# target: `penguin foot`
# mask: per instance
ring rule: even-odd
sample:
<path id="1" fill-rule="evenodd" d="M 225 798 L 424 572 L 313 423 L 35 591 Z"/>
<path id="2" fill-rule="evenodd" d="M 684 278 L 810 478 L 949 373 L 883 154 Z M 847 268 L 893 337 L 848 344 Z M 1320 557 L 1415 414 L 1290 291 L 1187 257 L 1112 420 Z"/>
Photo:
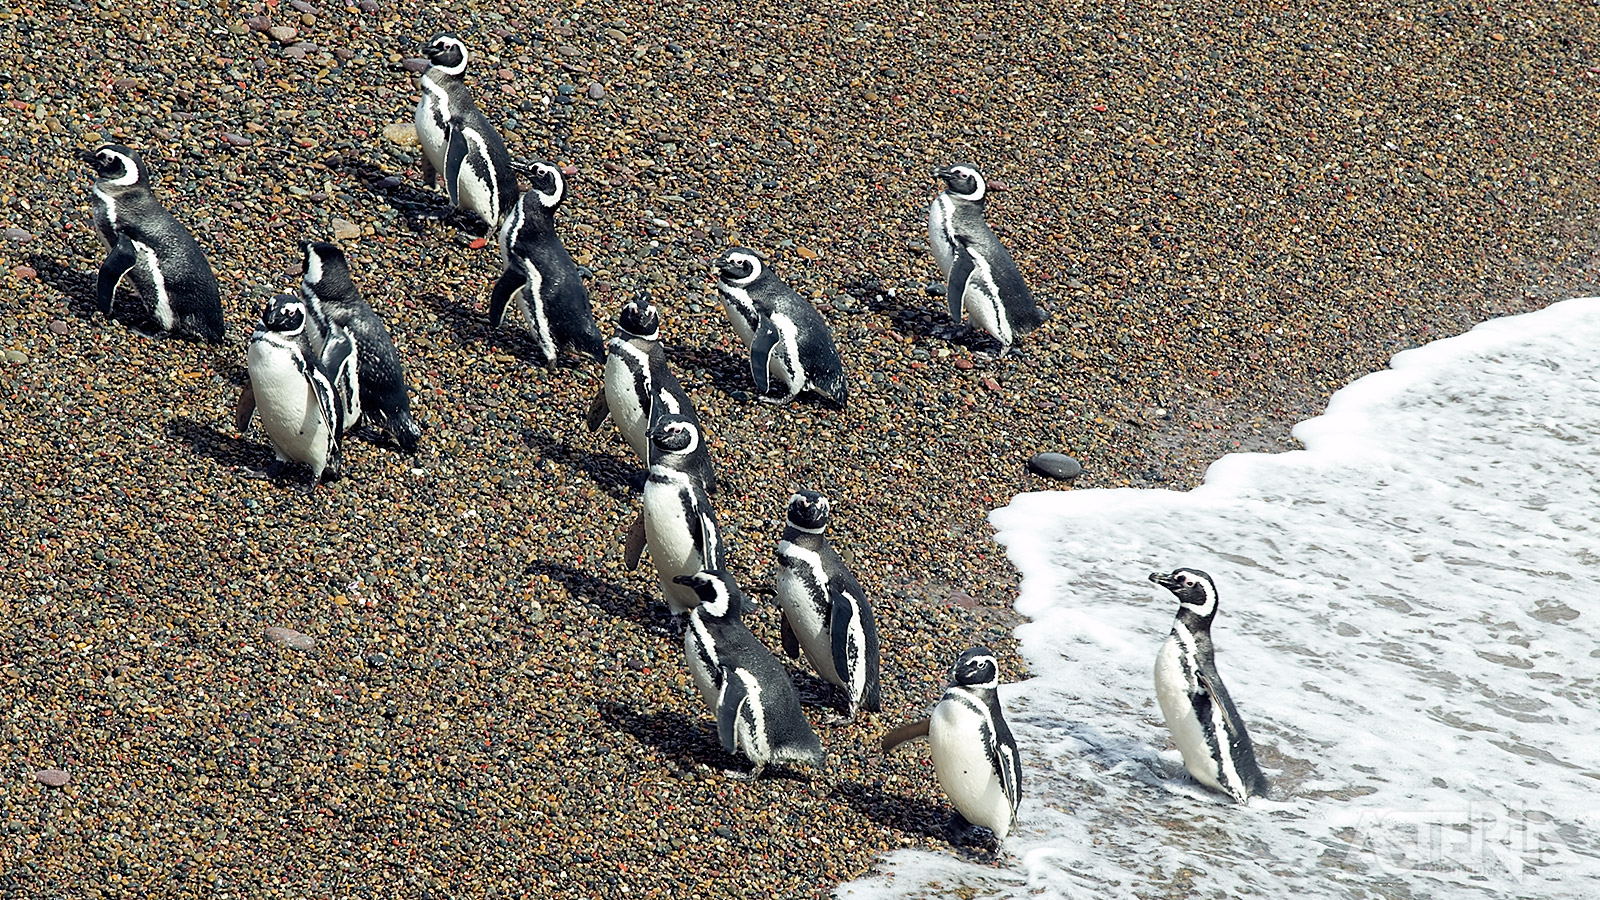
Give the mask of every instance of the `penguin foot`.
<path id="1" fill-rule="evenodd" d="M 750 772 L 746 773 L 731 769 L 726 769 L 722 770 L 722 774 L 732 780 L 742 782 L 753 782 L 758 779 L 764 769 L 764 765 L 757 765 Z"/>

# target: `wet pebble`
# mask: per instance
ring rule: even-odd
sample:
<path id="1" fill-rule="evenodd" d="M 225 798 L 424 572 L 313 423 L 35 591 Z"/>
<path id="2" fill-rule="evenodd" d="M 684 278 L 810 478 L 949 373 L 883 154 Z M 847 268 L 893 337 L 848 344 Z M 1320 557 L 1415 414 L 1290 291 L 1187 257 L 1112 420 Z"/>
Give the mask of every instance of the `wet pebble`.
<path id="1" fill-rule="evenodd" d="M 1083 467 L 1075 458 L 1058 452 L 1041 452 L 1028 459 L 1028 468 L 1036 474 L 1059 480 L 1073 480 L 1083 473 Z"/>

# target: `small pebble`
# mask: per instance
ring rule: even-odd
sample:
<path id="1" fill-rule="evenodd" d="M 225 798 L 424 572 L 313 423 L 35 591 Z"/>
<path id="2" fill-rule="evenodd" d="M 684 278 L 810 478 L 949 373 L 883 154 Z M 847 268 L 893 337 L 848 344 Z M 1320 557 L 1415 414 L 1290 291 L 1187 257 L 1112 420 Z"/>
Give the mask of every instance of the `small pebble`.
<path id="1" fill-rule="evenodd" d="M 70 773 L 60 769 L 43 769 L 35 772 L 34 777 L 36 781 L 47 786 L 59 788 L 68 784 L 71 779 Z"/>
<path id="2" fill-rule="evenodd" d="M 58 335 L 64 335 L 68 333 L 70 329 L 69 323 L 63 320 L 56 319 L 51 321 L 48 327 L 51 332 Z"/>
<path id="3" fill-rule="evenodd" d="M 11 227 L 6 229 L 4 233 L 7 240 L 16 243 L 23 243 L 32 240 L 33 236 L 27 231 L 20 228 Z"/>
<path id="4" fill-rule="evenodd" d="M 6 350 L 4 354 L 4 358 L 6 362 L 19 364 L 29 362 L 29 357 L 25 352 L 18 350 Z"/>
<path id="5" fill-rule="evenodd" d="M 267 29 L 269 36 L 280 43 L 286 43 L 294 39 L 298 33 L 295 28 L 288 26 L 274 26 Z"/>
<path id="6" fill-rule="evenodd" d="M 1028 468 L 1035 473 L 1047 477 L 1060 480 L 1072 480 L 1082 474 L 1083 466 L 1071 456 L 1056 452 L 1042 452 L 1031 457 L 1028 462 Z"/>
<path id="7" fill-rule="evenodd" d="M 382 135 L 384 139 L 401 146 L 419 146 L 419 141 L 415 125 L 415 123 L 393 123 L 383 126 Z"/>
<path id="8" fill-rule="evenodd" d="M 33 279 L 37 277 L 37 272 L 34 268 L 24 265 L 19 265 L 12 269 L 13 276 L 22 279 Z"/>
<path id="9" fill-rule="evenodd" d="M 598 82 L 591 82 L 586 89 L 586 96 L 592 100 L 598 100 L 603 99 L 606 95 L 605 88 Z"/>
<path id="10" fill-rule="evenodd" d="M 335 217 L 330 222 L 333 235 L 336 240 L 353 240 L 359 238 L 362 234 L 360 227 L 346 219 Z"/>
<path id="11" fill-rule="evenodd" d="M 299 650 L 310 650 L 316 642 L 314 638 L 301 632 L 285 627 L 275 626 L 266 628 L 265 633 L 268 639 L 278 644 Z"/>

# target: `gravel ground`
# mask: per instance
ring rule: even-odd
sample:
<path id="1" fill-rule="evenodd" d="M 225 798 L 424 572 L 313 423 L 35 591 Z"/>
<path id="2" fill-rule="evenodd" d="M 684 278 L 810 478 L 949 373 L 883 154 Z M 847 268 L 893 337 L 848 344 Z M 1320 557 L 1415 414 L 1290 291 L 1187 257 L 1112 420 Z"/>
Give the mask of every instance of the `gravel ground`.
<path id="1" fill-rule="evenodd" d="M 1022 678 L 1010 631 L 1015 579 L 984 518 L 1019 491 L 1061 488 L 1025 472 L 1033 452 L 1064 451 L 1085 465 L 1076 487 L 1192 487 L 1222 452 L 1292 448 L 1287 428 L 1396 351 L 1596 288 L 1595 84 L 1600 18 L 1592 4 L 1533 3 L 1506 10 L 1322 2 L 1262 13 L 1257 5 L 960 3 L 941 17 L 902 5 L 585 2 L 562 9 L 466 1 L 449 22 L 421 3 L 179 0 L 139 13 L 116 3 L 0 1 L 0 223 L 5 226 L 0 381 L 0 648 L 0 896 L 326 897 L 415 896 L 667 897 L 821 896 L 896 846 L 940 847 L 945 808 L 923 753 L 881 759 L 871 748 L 882 731 L 927 708 L 959 650 L 984 641 Z M 470 84 L 516 155 L 577 167 L 560 225 L 590 284 L 604 330 L 637 286 L 663 306 L 670 360 L 700 407 L 725 484 L 716 500 L 742 581 L 766 583 L 788 493 L 804 485 L 833 497 L 838 544 L 875 600 L 883 644 L 884 714 L 823 731 L 828 770 L 735 784 L 673 640 L 652 611 L 653 571 L 624 572 L 618 542 L 638 508 L 630 453 L 612 426 L 590 435 L 581 420 L 599 379 L 594 363 L 540 367 L 526 338 L 484 323 L 497 257 L 438 214 L 408 142 L 418 42 L 448 26 L 470 43 Z M 232 431 L 245 339 L 264 298 L 296 282 L 299 240 L 338 238 L 409 366 L 425 448 L 417 459 L 359 438 L 346 443 L 347 479 L 313 493 L 240 475 L 272 457 L 261 434 Z M 220 348 L 142 336 L 91 311 L 98 262 L 81 152 L 105 139 L 138 147 L 156 172 L 158 194 L 206 247 L 223 289 L 230 339 Z M 984 360 L 985 340 L 948 337 L 924 230 L 933 167 L 962 159 L 1005 184 L 988 215 L 1055 317 L 1010 359 Z M 851 374 L 849 409 L 756 404 L 736 343 L 710 290 L 709 259 L 731 242 L 757 248 L 829 317 Z M 752 625 L 776 647 L 776 615 L 764 608 Z M 1130 591 L 1148 570 L 1171 561 L 1130 560 Z"/>

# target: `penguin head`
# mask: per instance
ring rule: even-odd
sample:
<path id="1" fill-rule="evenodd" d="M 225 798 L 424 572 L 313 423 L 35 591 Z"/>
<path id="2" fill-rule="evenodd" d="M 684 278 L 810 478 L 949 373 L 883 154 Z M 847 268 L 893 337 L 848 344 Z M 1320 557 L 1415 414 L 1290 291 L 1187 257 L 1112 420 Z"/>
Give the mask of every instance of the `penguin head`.
<path id="1" fill-rule="evenodd" d="M 305 304 L 300 298 L 287 294 L 280 294 L 271 298 L 263 308 L 259 318 L 258 331 L 270 331 L 293 336 L 303 333 L 307 322 L 307 310 Z"/>
<path id="2" fill-rule="evenodd" d="M 718 618 L 744 611 L 749 604 L 732 577 L 722 570 L 716 570 L 676 576 L 673 582 L 692 588 L 702 604 L 696 609 L 703 614 Z"/>
<path id="3" fill-rule="evenodd" d="M 530 193 L 536 198 L 541 209 L 552 212 L 564 201 L 566 190 L 565 180 L 559 168 L 551 163 L 541 161 L 531 164 L 525 171 L 530 180 Z"/>
<path id="4" fill-rule="evenodd" d="M 649 293 L 641 290 L 634 295 L 633 299 L 622 307 L 618 319 L 619 330 L 626 335 L 647 340 L 659 340 L 660 313 L 653 303 Z"/>
<path id="5" fill-rule="evenodd" d="M 424 54 L 433 65 L 447 74 L 458 76 L 463 74 L 467 65 L 468 54 L 464 43 L 454 35 L 449 33 L 442 33 L 432 38 L 424 48 Z"/>
<path id="6" fill-rule="evenodd" d="M 1217 608 L 1217 594 L 1213 579 L 1205 572 L 1191 568 L 1179 568 L 1168 574 L 1150 573 L 1150 580 L 1172 592 L 1180 600 L 1180 612 L 1186 611 L 1201 619 L 1208 619 L 1215 615 Z"/>
<path id="7" fill-rule="evenodd" d="M 731 247 L 720 256 L 715 264 L 722 282 L 735 287 L 746 287 L 760 278 L 765 268 L 760 259 L 753 251 L 740 247 Z"/>
<path id="8" fill-rule="evenodd" d="M 112 144 L 106 144 L 101 146 L 84 158 L 94 167 L 98 180 L 103 183 L 120 187 L 129 187 L 143 183 L 148 183 L 148 171 L 138 153 L 125 146 Z"/>
<path id="9" fill-rule="evenodd" d="M 325 242 L 306 242 L 302 244 L 303 260 L 303 283 L 308 288 L 312 288 L 326 280 L 338 279 L 349 281 L 349 267 L 344 252 L 336 245 Z"/>
<path id="10" fill-rule="evenodd" d="M 987 184 L 983 176 L 975 167 L 965 164 L 958 164 L 933 172 L 934 177 L 944 182 L 947 187 L 947 192 L 953 197 L 973 202 L 983 202 L 987 191 Z"/>
<path id="11" fill-rule="evenodd" d="M 665 414 L 657 418 L 651 425 L 648 436 L 654 446 L 662 452 L 675 455 L 692 453 L 698 446 L 700 438 L 698 429 L 692 420 L 682 415 Z"/>
<path id="12" fill-rule="evenodd" d="M 964 651 L 952 667 L 951 684 L 961 686 L 983 688 L 996 688 L 999 682 L 997 661 L 991 651 L 982 645 Z"/>
<path id="13" fill-rule="evenodd" d="M 792 495 L 789 501 L 787 512 L 787 521 L 789 525 L 801 531 L 812 533 L 819 533 L 823 531 L 829 519 L 829 502 L 826 496 L 814 491 L 802 490 Z"/>

